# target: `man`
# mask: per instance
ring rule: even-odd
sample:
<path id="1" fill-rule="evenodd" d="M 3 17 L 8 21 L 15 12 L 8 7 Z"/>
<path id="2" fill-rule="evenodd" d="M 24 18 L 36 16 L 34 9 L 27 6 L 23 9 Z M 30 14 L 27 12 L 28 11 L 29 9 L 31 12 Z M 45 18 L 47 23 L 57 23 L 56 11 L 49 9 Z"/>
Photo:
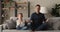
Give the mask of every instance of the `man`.
<path id="1" fill-rule="evenodd" d="M 33 31 L 38 30 L 48 29 L 47 28 L 47 26 L 45 21 L 46 21 L 44 14 L 40 13 L 40 10 L 41 6 L 39 4 L 35 6 L 35 14 L 34 12 L 31 16 L 31 22 L 32 20 L 31 24 L 31 28 Z M 44 22 L 44 23 L 43 24 L 43 22 Z"/>

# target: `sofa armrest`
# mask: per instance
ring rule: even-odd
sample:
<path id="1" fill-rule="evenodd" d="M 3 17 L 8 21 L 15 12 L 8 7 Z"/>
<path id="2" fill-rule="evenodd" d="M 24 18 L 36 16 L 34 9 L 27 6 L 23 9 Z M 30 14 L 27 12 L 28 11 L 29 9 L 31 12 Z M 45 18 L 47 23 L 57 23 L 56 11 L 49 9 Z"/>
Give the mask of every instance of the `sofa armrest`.
<path id="1" fill-rule="evenodd" d="M 2 28 L 3 28 L 1 24 L 0 26 L 0 32 L 2 32 Z"/>

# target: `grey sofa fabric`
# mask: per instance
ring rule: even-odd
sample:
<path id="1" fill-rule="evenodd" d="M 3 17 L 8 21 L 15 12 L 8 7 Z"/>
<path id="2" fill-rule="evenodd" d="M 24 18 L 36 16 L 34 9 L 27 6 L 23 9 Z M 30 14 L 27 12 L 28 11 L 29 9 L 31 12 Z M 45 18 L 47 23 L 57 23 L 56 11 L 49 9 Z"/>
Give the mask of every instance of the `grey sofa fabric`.
<path id="1" fill-rule="evenodd" d="M 3 30 L 3 32 L 33 32 L 30 30 Z M 55 31 L 51 30 L 53 31 L 33 31 L 36 32 L 60 32 L 59 30 L 53 30 Z"/>
<path id="2" fill-rule="evenodd" d="M 48 21 L 49 28 L 51 28 L 51 30 L 60 30 L 60 17 L 52 17 L 54 18 L 49 18 Z"/>
<path id="3" fill-rule="evenodd" d="M 52 30 L 60 30 L 60 17 L 52 17 L 54 18 L 50 18 L 48 19 L 48 23 L 47 24 L 49 25 L 49 29 Z M 16 28 L 16 22 L 17 18 L 15 17 L 11 17 L 10 20 L 7 20 L 6 23 L 3 24 L 3 27 L 7 28 L 5 27 L 9 28 L 7 29 Z M 4 25 L 5 25 L 5 26 L 4 27 Z"/>
<path id="4" fill-rule="evenodd" d="M 12 17 L 8 20 L 6 20 L 4 24 L 1 25 L 3 25 L 3 29 L 9 28 L 7 29 L 12 29 L 16 28 L 16 23 L 17 17 Z"/>
<path id="5" fill-rule="evenodd" d="M 17 27 L 16 26 L 15 22 L 14 22 L 10 20 L 7 21 L 9 22 L 4 23 L 3 26 L 4 29 L 8 28 L 9 29 Z"/>
<path id="6" fill-rule="evenodd" d="M 0 25 L 0 32 L 2 32 L 2 25 Z"/>

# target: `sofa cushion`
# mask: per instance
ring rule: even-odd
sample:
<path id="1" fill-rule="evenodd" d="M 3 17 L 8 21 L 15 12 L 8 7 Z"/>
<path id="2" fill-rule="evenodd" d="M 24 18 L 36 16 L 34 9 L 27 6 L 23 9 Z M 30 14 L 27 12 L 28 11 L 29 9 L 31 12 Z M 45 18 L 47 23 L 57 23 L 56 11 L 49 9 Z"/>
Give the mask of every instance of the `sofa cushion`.
<path id="1" fill-rule="evenodd" d="M 30 30 L 3 30 L 3 32 L 30 32 Z"/>
<path id="2" fill-rule="evenodd" d="M 11 29 L 16 28 L 16 23 L 17 17 L 10 17 L 10 19 L 5 21 L 3 25 L 3 28 L 6 29 L 6 28 Z"/>
<path id="3" fill-rule="evenodd" d="M 6 20 L 6 21 L 3 25 L 4 30 L 5 29 L 8 28 L 9 29 L 16 28 L 16 23 L 12 20 Z"/>
<path id="4" fill-rule="evenodd" d="M 56 17 L 52 18 L 49 18 L 48 23 L 48 24 L 50 27 L 51 28 L 55 30 L 59 30 L 60 28 L 60 17 Z"/>

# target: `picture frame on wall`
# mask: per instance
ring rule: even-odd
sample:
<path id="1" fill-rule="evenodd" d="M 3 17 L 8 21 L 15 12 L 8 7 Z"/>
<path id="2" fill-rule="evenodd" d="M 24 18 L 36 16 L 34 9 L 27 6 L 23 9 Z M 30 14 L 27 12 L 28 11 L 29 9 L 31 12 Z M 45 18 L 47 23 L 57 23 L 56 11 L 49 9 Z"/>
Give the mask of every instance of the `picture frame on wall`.
<path id="1" fill-rule="evenodd" d="M 19 13 L 23 13 L 23 18 L 28 18 L 28 3 L 21 3 L 17 5 L 18 9 L 17 10 L 17 15 Z"/>

